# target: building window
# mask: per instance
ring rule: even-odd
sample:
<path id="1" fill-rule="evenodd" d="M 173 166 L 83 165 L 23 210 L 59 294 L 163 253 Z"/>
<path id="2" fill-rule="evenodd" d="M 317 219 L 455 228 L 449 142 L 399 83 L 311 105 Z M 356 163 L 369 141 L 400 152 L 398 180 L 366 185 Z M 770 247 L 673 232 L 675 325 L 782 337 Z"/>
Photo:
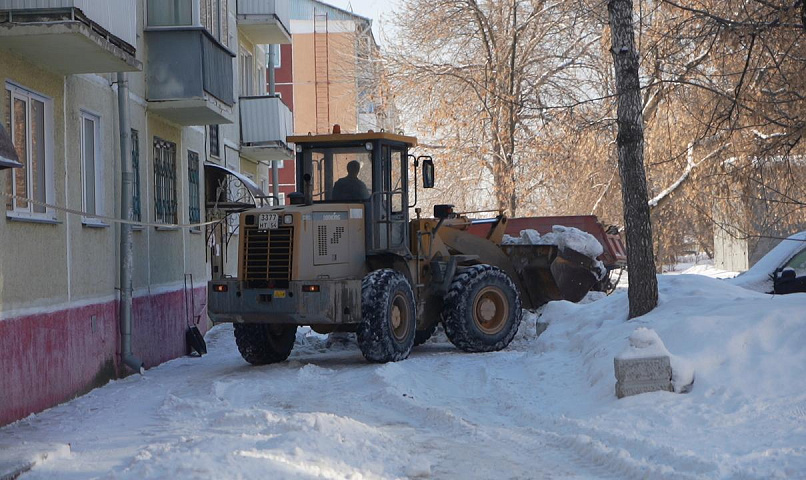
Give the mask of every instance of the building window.
<path id="1" fill-rule="evenodd" d="M 176 179 L 176 144 L 172 142 L 166 141 L 154 136 L 154 164 L 155 220 L 159 223 L 173 224 L 177 223 L 177 202 Z"/>
<path id="2" fill-rule="evenodd" d="M 132 161 L 133 175 L 132 210 L 132 219 L 136 221 L 142 221 L 141 204 L 141 196 L 140 165 L 140 157 L 139 134 L 137 130 L 131 129 L 131 136 Z"/>
<path id="3" fill-rule="evenodd" d="M 81 111 L 81 146 L 83 201 L 83 211 L 90 214 L 103 214 L 102 204 L 103 196 L 101 192 L 102 184 L 101 160 L 102 154 L 100 147 L 100 117 Z"/>
<path id="4" fill-rule="evenodd" d="M 210 125 L 209 128 L 210 155 L 216 157 L 220 157 L 219 129 L 219 125 Z"/>
<path id="5" fill-rule="evenodd" d="M 200 209 L 200 189 L 199 166 L 199 157 L 198 153 L 192 151 L 188 151 L 188 170 L 189 192 L 189 223 L 194 224 L 201 222 Z"/>
<path id="6" fill-rule="evenodd" d="M 10 193 L 25 199 L 8 199 L 7 210 L 26 215 L 40 216 L 49 212 L 43 204 L 53 199 L 52 130 L 52 107 L 50 99 L 9 83 L 6 83 L 6 103 L 7 107 L 6 126 L 23 168 L 9 169 L 7 175 Z M 25 200 L 29 199 L 40 203 L 35 204 Z"/>
<path id="7" fill-rule="evenodd" d="M 239 71 L 240 81 L 240 96 L 249 96 L 253 95 L 253 58 L 252 54 L 244 49 L 241 49 L 239 57 L 239 63 L 240 67 Z"/>
<path id="8" fill-rule="evenodd" d="M 193 0 L 174 0 L 170 1 L 160 0 L 148 0 L 147 9 L 148 26 L 190 26 L 193 22 L 193 17 L 192 13 L 193 5 Z"/>
<path id="9" fill-rule="evenodd" d="M 223 44 L 227 44 L 228 34 L 228 0 L 200 0 L 200 15 L 203 26 Z"/>

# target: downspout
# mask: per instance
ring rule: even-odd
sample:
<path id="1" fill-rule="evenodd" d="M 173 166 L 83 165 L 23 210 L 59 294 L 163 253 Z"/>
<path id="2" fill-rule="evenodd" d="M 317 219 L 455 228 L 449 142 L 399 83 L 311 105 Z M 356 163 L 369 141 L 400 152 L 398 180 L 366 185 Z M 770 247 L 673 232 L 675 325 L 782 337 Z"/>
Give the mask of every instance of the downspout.
<path id="1" fill-rule="evenodd" d="M 272 96 L 276 95 L 275 64 L 275 54 L 274 45 L 268 45 L 268 94 Z M 279 175 L 278 164 L 276 160 L 271 161 L 272 185 L 272 194 L 279 206 Z"/>
<path id="2" fill-rule="evenodd" d="M 132 239 L 132 225 L 127 223 L 121 223 L 120 228 L 120 303 L 119 310 L 121 337 L 121 361 L 137 373 L 144 374 L 145 366 L 143 362 L 132 354 L 131 342 L 132 322 L 132 266 L 133 262 Z M 129 94 L 127 77 L 125 73 L 119 71 L 117 75 L 121 161 L 121 219 L 131 220 L 133 215 L 133 170 L 131 152 L 131 135 L 128 98 Z"/>

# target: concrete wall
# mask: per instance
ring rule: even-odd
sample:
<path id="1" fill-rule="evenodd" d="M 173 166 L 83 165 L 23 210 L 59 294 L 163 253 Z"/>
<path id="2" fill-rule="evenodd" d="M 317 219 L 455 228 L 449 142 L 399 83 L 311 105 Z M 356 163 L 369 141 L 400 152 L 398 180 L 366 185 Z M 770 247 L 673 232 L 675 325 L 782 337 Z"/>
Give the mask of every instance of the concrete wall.
<path id="1" fill-rule="evenodd" d="M 53 211 L 54 223 L 24 222 L 8 218 L 4 210 L 0 218 L 0 354 L 0 426 L 78 395 L 127 371 L 119 364 L 118 273 L 119 224 L 112 222 L 84 224 L 82 216 Z M 52 137 L 54 192 L 46 201 L 69 209 L 82 210 L 81 144 L 81 111 L 86 111 L 100 118 L 100 148 L 102 215 L 120 217 L 120 157 L 116 74 L 57 75 L 0 49 L 0 78 L 4 86 L 0 98 L 0 117 L 5 123 L 7 108 L 4 82 L 9 81 L 50 99 L 53 107 Z M 185 274 L 192 274 L 195 290 L 191 316 L 197 316 L 202 331 L 206 331 L 206 284 L 211 266 L 206 261 L 205 230 L 169 229 L 144 226 L 133 230 L 134 270 L 133 351 L 150 367 L 186 353 L 185 334 L 187 327 L 184 282 Z M 201 202 L 204 198 L 203 163 L 210 160 L 205 127 L 181 127 L 147 111 L 144 74 L 128 73 L 130 89 L 129 103 L 131 127 L 139 132 L 141 213 L 143 222 L 154 222 L 153 140 L 155 136 L 177 143 L 177 194 L 179 223 L 189 223 L 188 150 L 199 153 Z M 226 143 L 238 163 L 239 125 L 222 126 L 222 151 Z M 230 1 L 230 49 L 238 44 L 234 12 L 236 2 Z M 141 21 L 136 56 L 142 62 L 145 55 Z M 0 175 L 0 192 L 10 190 L 4 171 Z M 231 263 L 235 274 L 237 245 L 235 240 Z M 143 1 L 138 1 L 138 19 L 144 18 Z"/>

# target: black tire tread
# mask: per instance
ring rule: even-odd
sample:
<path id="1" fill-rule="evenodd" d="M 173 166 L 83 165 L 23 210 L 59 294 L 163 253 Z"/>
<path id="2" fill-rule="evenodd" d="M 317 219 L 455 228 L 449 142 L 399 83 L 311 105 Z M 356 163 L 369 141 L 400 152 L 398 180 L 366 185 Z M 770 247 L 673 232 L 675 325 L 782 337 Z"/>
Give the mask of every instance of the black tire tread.
<path id="1" fill-rule="evenodd" d="M 469 352 L 489 352 L 502 350 L 507 347 L 516 334 L 522 318 L 521 302 L 517 288 L 512 280 L 502 269 L 489 265 L 484 264 L 471 266 L 463 270 L 456 275 L 445 298 L 445 307 L 443 311 L 443 325 L 447 337 L 457 348 Z M 469 298 L 477 288 L 496 282 L 501 286 L 511 289 L 514 294 L 514 303 L 510 305 L 512 322 L 504 328 L 503 335 L 497 335 L 498 338 L 491 338 L 479 332 L 473 331 L 471 313 L 467 311 L 473 299 Z"/>
<path id="2" fill-rule="evenodd" d="M 414 296 L 410 283 L 402 273 L 392 269 L 381 269 L 369 273 L 362 281 L 362 321 L 357 330 L 357 340 L 362 353 L 368 361 L 382 363 L 402 360 L 408 357 L 414 345 L 416 322 L 416 311 L 414 301 Z M 396 289 L 402 289 L 402 293 L 406 296 L 409 302 L 411 331 L 403 343 L 396 343 L 389 328 L 388 321 L 389 308 Z"/>
<path id="3" fill-rule="evenodd" d="M 278 328 L 267 324 L 236 324 L 234 326 L 234 333 L 236 344 L 241 355 L 248 363 L 255 365 L 263 365 L 281 362 L 287 359 L 293 348 L 296 336 L 296 325 L 290 325 L 282 326 L 279 334 L 271 331 Z"/>

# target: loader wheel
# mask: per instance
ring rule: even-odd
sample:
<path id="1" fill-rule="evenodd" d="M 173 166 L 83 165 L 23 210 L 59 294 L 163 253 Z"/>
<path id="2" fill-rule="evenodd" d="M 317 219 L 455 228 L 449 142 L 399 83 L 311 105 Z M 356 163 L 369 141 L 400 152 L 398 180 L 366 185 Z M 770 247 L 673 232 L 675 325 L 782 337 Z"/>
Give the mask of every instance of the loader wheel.
<path id="1" fill-rule="evenodd" d="M 281 362 L 287 359 L 291 352 L 295 342 L 296 325 L 243 324 L 235 323 L 234 328 L 234 333 L 238 349 L 242 357 L 248 362 L 254 365 L 261 365 Z"/>
<path id="2" fill-rule="evenodd" d="M 455 277 L 445 298 L 445 307 L 443 311 L 443 323 L 447 337 L 456 347 L 469 352 L 484 352 L 497 351 L 506 347 L 514 337 L 521 322 L 522 312 L 518 290 L 508 275 L 498 268 L 488 265 L 476 265 L 463 270 Z"/>
<path id="3" fill-rule="evenodd" d="M 370 272 L 362 281 L 362 321 L 357 330 L 357 336 L 359 347 L 367 360 L 382 363 L 402 360 L 408 357 L 413 347 L 416 325 L 414 297 L 410 284 L 403 274 L 390 268 Z"/>

